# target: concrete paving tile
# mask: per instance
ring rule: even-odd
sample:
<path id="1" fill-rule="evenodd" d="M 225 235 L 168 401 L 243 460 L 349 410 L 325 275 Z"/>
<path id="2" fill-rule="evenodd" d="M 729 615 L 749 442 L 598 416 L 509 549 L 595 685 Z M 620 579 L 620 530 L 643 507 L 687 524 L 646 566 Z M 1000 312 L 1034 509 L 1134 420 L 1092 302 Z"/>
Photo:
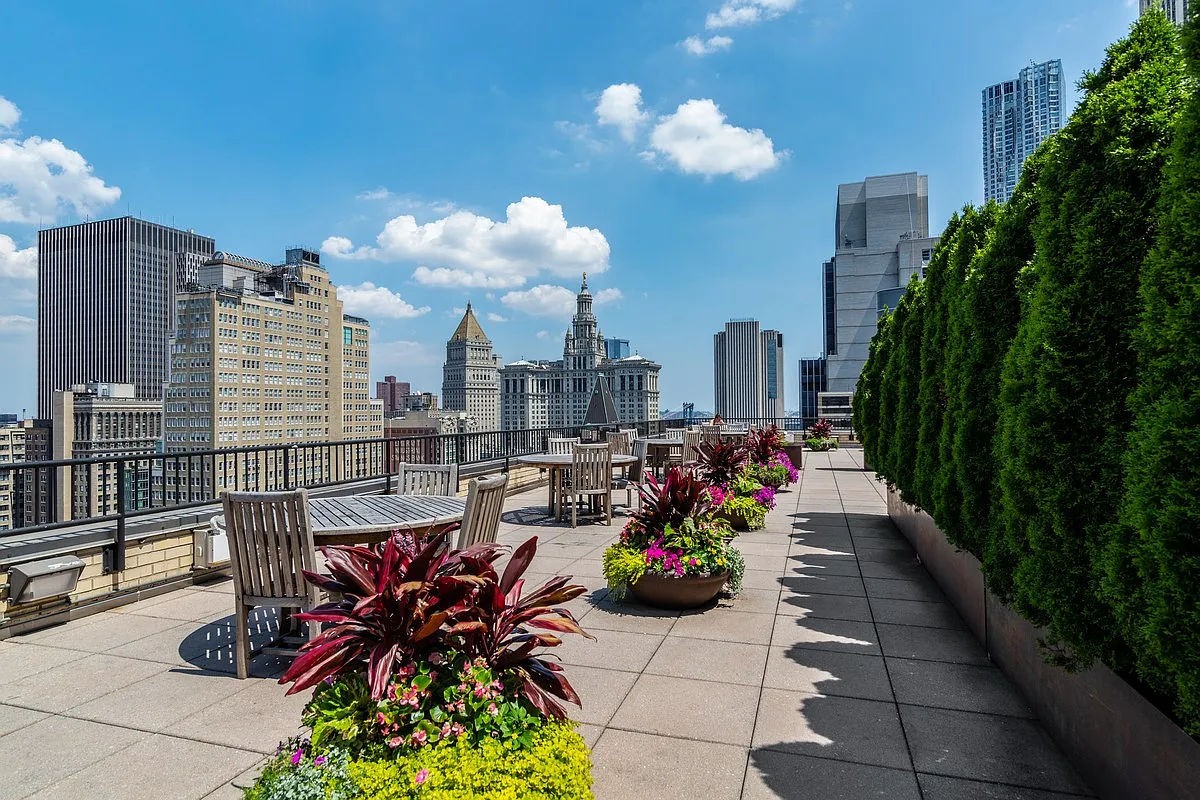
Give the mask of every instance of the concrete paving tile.
<path id="1" fill-rule="evenodd" d="M 893 696 L 883 659 L 879 656 L 811 649 L 771 647 L 768 654 L 764 686 L 798 692 L 860 698 L 891 702 Z"/>
<path id="2" fill-rule="evenodd" d="M 769 540 L 758 540 L 750 539 L 744 536 L 740 536 L 734 542 L 734 546 L 745 555 L 776 555 L 787 556 L 790 545 L 787 541 Z"/>
<path id="3" fill-rule="evenodd" d="M 781 572 L 776 570 L 768 570 L 746 569 L 743 578 L 743 588 L 750 589 L 757 589 L 771 591 L 778 591 L 781 585 L 780 580 Z"/>
<path id="4" fill-rule="evenodd" d="M 888 667 L 897 702 L 909 704 L 1030 718 L 1035 718 L 1035 714 L 1011 682 L 997 667 L 888 658 Z"/>
<path id="5" fill-rule="evenodd" d="M 177 625 L 178 621 L 153 617 L 124 614 L 102 613 L 90 624 L 78 627 L 66 626 L 54 633 L 38 638 L 36 643 L 49 647 L 55 647 L 91 653 L 100 653 Z"/>
<path id="6" fill-rule="evenodd" d="M 862 597 L 866 596 L 862 579 L 858 577 L 830 575 L 806 574 L 791 574 L 781 580 L 785 593 L 789 592 L 805 594 L 829 594 Z"/>
<path id="7" fill-rule="evenodd" d="M 912 558 L 895 563 L 865 561 L 859 562 L 861 573 L 865 578 L 886 578 L 903 580 L 908 579 L 921 579 L 929 577 L 928 573 L 925 569 L 917 560 L 915 554 Z"/>
<path id="8" fill-rule="evenodd" d="M 778 614 L 788 616 L 851 620 L 869 623 L 872 619 L 871 607 L 866 597 L 820 594 L 800 594 L 785 592 L 780 597 L 777 609 Z"/>
<path id="9" fill-rule="evenodd" d="M 772 615 L 741 612 L 735 609 L 711 609 L 704 613 L 682 615 L 671 630 L 671 637 L 684 637 L 765 645 L 769 644 L 774 620 Z"/>
<path id="10" fill-rule="evenodd" d="M 911 771 L 859 764 L 763 749 L 752 750 L 742 800 L 867 800 L 874 797 L 880 800 L 920 800 L 917 783 Z"/>
<path id="11" fill-rule="evenodd" d="M 876 622 L 898 625 L 916 625 L 928 628 L 948 628 L 952 630 L 967 630 L 967 625 L 949 603 L 927 603 L 915 600 L 898 600 L 890 599 L 886 602 L 875 602 L 872 607 Z"/>
<path id="12" fill-rule="evenodd" d="M 548 650 L 556 655 L 566 664 L 639 672 L 647 665 L 664 637 L 659 635 L 597 629 L 588 632 L 596 637 L 596 641 L 577 636 L 564 636 L 562 645 Z"/>
<path id="13" fill-rule="evenodd" d="M 599 725 L 580 723 L 577 728 L 577 732 L 583 737 L 585 742 L 589 748 L 595 747 L 600 737 L 605 730 L 605 728 Z"/>
<path id="14" fill-rule="evenodd" d="M 788 568 L 787 558 L 786 554 L 767 554 L 743 553 L 745 564 L 747 569 L 761 570 L 781 574 Z"/>
<path id="15" fill-rule="evenodd" d="M 35 793 L 30 800 L 75 800 L 84 796 L 92 800 L 191 800 L 202 797 L 239 774 L 260 758 L 257 754 L 167 736 L 151 735 Z"/>
<path id="16" fill-rule="evenodd" d="M 234 611 L 234 597 L 220 592 L 183 591 L 170 593 L 165 600 L 154 598 L 146 603 L 135 603 L 123 608 L 124 613 L 184 621 L 210 621 L 232 615 Z"/>
<path id="17" fill-rule="evenodd" d="M 21 730 L 16 735 L 0 737 L 0 762 L 3 766 L 3 778 L 0 782 L 0 800 L 17 800 L 40 790 L 63 778 L 131 745 L 147 735 L 141 732 L 52 715 Z M 80 793 L 75 798 L 89 797 L 88 793 Z"/>
<path id="18" fill-rule="evenodd" d="M 59 666 L 85 657 L 86 653 L 42 646 L 21 641 L 20 643 L 0 642 L 0 687 L 23 680 L 29 675 L 46 672 Z"/>
<path id="19" fill-rule="evenodd" d="M 664 635 L 670 631 L 679 615 L 677 611 L 661 610 L 639 605 L 636 601 L 616 602 L 607 599 L 593 607 L 578 621 L 585 630 L 603 630 L 624 631 Z"/>
<path id="20" fill-rule="evenodd" d="M 855 577 L 860 576 L 861 572 L 857 561 L 844 556 L 821 556 L 794 554 L 788 557 L 786 573 L 791 574 L 802 574 L 833 575 Z"/>
<path id="21" fill-rule="evenodd" d="M 153 732 L 157 732 L 198 711 L 227 698 L 246 688 L 246 684 L 229 675 L 173 668 L 133 684 L 120 692 L 116 692 L 78 706 L 71 711 L 72 715 L 84 719 Z"/>
<path id="22" fill-rule="evenodd" d="M 779 595 L 778 589 L 757 589 L 743 588 L 742 592 L 736 597 L 722 597 L 717 600 L 716 607 L 727 608 L 747 613 L 775 614 L 778 605 Z"/>
<path id="23" fill-rule="evenodd" d="M 768 648 L 763 645 L 684 638 L 668 636 L 660 646 L 645 670 L 646 673 L 682 678 L 688 678 L 732 683 L 758 687 L 762 684 Z"/>
<path id="24" fill-rule="evenodd" d="M 988 665 L 989 661 L 981 645 L 966 630 L 953 630 L 903 625 L 877 624 L 880 645 L 885 656 L 935 661 L 945 661 L 954 663 Z"/>
<path id="25" fill-rule="evenodd" d="M 812 617 L 780 616 L 776 618 L 770 645 L 777 647 L 788 647 L 797 646 L 803 648 L 880 655 L 873 623 L 866 622 L 827 619 Z"/>
<path id="26" fill-rule="evenodd" d="M 1082 795 L 1059 793 L 993 783 L 987 783 L 927 774 L 918 774 L 918 779 L 925 800 L 1068 800 Z M 1090 798 L 1095 795 L 1085 795 Z"/>
<path id="27" fill-rule="evenodd" d="M 911 551 L 862 547 L 855 547 L 855 555 L 860 563 L 871 562 L 896 565 L 907 565 L 915 563 L 915 554 Z"/>
<path id="28" fill-rule="evenodd" d="M 703 798 L 707 800 L 737 800 L 741 792 L 746 765 L 746 751 L 744 747 L 679 739 L 609 728 L 604 732 L 592 753 L 595 797 L 605 800 L 678 800 L 682 798 Z"/>
<path id="29" fill-rule="evenodd" d="M 906 705 L 899 707 L 916 771 L 988 782 L 999 782 L 1019 786 L 1085 794 L 1089 790 L 1037 722 L 1018 718 Z"/>
<path id="30" fill-rule="evenodd" d="M 895 704 L 855 698 L 811 694 L 763 688 L 752 746 L 756 749 L 762 748 L 832 758 L 840 760 L 903 769 L 911 766 Z"/>
<path id="31" fill-rule="evenodd" d="M 581 706 L 564 702 L 569 718 L 579 722 L 599 726 L 607 725 L 637 679 L 638 673 L 571 665 L 566 667 L 563 673 L 580 697 Z"/>
<path id="32" fill-rule="evenodd" d="M 750 745 L 760 687 L 709 682 L 647 674 L 643 674 L 638 679 L 610 722 L 611 727 L 669 736 L 746 746 Z"/>
<path id="33" fill-rule="evenodd" d="M 879 578 L 864 578 L 868 597 L 875 598 L 930 602 L 946 602 L 945 596 L 930 576 L 925 576 L 920 578 L 899 580 Z"/>
<path id="34" fill-rule="evenodd" d="M 104 654 L 87 654 L 82 658 L 43 672 L 30 672 L 20 681 L 0 686 L 0 701 L 48 712 L 62 713 L 102 695 L 112 692 L 166 670 L 167 666 L 151 662 L 117 657 Z"/>
<path id="35" fill-rule="evenodd" d="M 37 711 L 0 704 L 0 737 L 10 734 L 46 718 L 47 714 Z"/>
<path id="36" fill-rule="evenodd" d="M 265 755 L 273 753 L 280 741 L 300 734 L 300 714 L 311 695 L 310 691 L 286 697 L 287 686 L 270 679 L 247 679 L 240 691 L 216 701 L 204 708 L 166 727 L 163 732 L 170 735 L 195 739 L 208 743 L 258 752 Z"/>

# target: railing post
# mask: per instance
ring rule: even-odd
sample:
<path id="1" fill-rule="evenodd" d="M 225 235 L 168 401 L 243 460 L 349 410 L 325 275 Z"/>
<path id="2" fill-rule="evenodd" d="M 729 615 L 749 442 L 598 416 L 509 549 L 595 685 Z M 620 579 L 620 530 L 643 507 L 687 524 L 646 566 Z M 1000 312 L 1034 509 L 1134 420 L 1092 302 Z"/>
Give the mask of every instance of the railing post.
<path id="1" fill-rule="evenodd" d="M 118 513 L 116 534 L 111 562 L 113 572 L 119 573 L 124 571 L 126 567 L 126 506 L 125 483 L 126 469 L 124 460 L 119 460 L 116 464 L 117 504 Z"/>

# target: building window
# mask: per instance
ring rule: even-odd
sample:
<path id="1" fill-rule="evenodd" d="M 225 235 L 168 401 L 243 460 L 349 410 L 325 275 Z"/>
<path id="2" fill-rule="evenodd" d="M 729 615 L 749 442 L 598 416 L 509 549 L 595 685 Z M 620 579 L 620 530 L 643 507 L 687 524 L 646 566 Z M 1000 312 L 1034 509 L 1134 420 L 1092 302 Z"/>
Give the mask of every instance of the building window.
<path id="1" fill-rule="evenodd" d="M 353 342 L 353 330 L 349 327 L 343 327 L 343 342 L 344 346 L 351 346 Z"/>

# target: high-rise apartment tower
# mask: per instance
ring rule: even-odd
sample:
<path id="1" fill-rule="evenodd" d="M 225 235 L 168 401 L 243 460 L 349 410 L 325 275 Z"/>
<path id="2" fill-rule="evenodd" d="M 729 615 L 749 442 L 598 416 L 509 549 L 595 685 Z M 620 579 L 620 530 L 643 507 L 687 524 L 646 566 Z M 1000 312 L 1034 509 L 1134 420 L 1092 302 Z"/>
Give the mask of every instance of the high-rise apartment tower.
<path id="1" fill-rule="evenodd" d="M 1044 140 L 1063 127 L 1063 86 L 1062 65 L 1058 59 L 1034 64 L 1022 69 L 1015 80 L 1007 80 L 982 89 L 982 142 L 984 189 L 985 200 L 1007 201 L 1016 185 L 1024 162 Z"/>
<path id="2" fill-rule="evenodd" d="M 757 320 L 734 320 L 726 323 L 724 330 L 714 334 L 714 412 L 726 418 L 780 418 L 785 416 L 784 391 L 783 335 L 776 330 L 762 330 Z"/>
<path id="3" fill-rule="evenodd" d="M 1190 0 L 1139 0 L 1140 14 L 1143 15 L 1154 9 L 1161 9 L 1171 21 L 1181 26 L 1187 21 L 1189 10 Z"/>

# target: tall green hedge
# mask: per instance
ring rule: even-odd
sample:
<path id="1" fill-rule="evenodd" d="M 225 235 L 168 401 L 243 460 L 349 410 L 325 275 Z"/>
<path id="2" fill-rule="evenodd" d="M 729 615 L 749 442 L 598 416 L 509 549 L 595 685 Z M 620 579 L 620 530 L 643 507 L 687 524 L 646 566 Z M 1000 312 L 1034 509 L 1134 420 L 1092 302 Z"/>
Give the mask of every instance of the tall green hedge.
<path id="1" fill-rule="evenodd" d="M 878 459 L 877 471 L 908 500 L 926 507 L 951 539 L 980 557 L 989 586 L 1034 622 L 1047 625 L 1054 658 L 1079 666 L 1098 656 L 1167 697 L 1188 731 L 1200 732 L 1200 109 L 1196 95 L 1200 74 L 1190 78 L 1176 28 L 1157 12 L 1139 18 L 1127 38 L 1109 48 L 1103 66 L 1080 83 L 1085 95 L 1066 126 L 1031 158 L 1013 197 L 1002 209 L 967 210 L 951 222 L 924 281 L 914 281 L 874 343 L 867 366 L 869 396 L 855 406 L 856 423 Z M 1200 49 L 1193 19 L 1188 35 L 1188 60 L 1200 70 Z"/>
<path id="2" fill-rule="evenodd" d="M 878 429 L 881 401 L 881 382 L 883 375 L 883 370 L 891 340 L 888 330 L 892 319 L 892 313 L 889 308 L 879 317 L 877 332 L 870 343 L 868 359 L 861 374 L 852 401 L 854 418 L 864 421 L 859 437 L 867 463 L 873 467 L 877 466 L 879 455 L 878 448 L 879 442 Z"/>
<path id="3" fill-rule="evenodd" d="M 1176 698 L 1179 717 L 1191 721 L 1191 733 L 1200 735 L 1200 93 L 1200 29 L 1195 21 L 1185 29 L 1184 47 L 1192 80 L 1190 99 L 1176 132 L 1174 147 L 1165 170 L 1156 244 L 1141 270 L 1141 317 L 1135 336 L 1138 359 L 1138 384 L 1130 402 L 1136 413 L 1125 460 L 1126 492 L 1122 516 L 1125 527 L 1108 542 L 1106 591 L 1138 656 L 1138 669 L 1159 691 Z"/>

